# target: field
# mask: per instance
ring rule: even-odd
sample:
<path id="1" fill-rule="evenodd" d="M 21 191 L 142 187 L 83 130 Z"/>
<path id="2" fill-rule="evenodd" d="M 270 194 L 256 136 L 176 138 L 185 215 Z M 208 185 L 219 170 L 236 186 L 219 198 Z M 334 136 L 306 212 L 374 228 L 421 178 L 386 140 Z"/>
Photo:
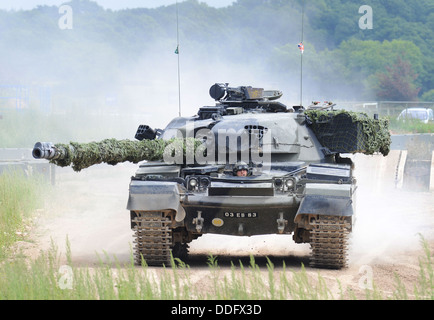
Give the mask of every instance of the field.
<path id="1" fill-rule="evenodd" d="M 376 156 L 357 158 L 359 187 L 357 220 L 353 234 L 349 268 L 342 270 L 321 270 L 308 267 L 309 246 L 293 244 L 291 235 L 275 235 L 237 238 L 212 235 L 205 235 L 191 243 L 190 250 L 192 258 L 188 265 L 178 263 L 164 268 L 134 266 L 131 261 L 131 234 L 126 206 L 129 178 L 134 173 L 135 165 L 124 164 L 114 167 L 102 165 L 77 174 L 68 169 L 58 169 L 57 182 L 44 206 L 44 211 L 39 210 L 27 232 L 17 231 L 18 241 L 11 248 L 1 265 L 0 299 L 260 299 L 433 299 L 433 274 L 432 263 L 434 218 L 432 193 L 395 190 L 390 183 L 388 164 Z M 376 175 L 384 177 L 380 181 Z"/>

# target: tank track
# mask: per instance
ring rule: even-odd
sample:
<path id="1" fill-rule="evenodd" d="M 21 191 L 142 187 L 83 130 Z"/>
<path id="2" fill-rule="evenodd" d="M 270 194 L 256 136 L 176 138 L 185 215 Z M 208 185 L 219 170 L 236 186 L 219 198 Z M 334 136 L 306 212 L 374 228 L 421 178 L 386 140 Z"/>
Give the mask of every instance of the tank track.
<path id="1" fill-rule="evenodd" d="M 136 211 L 136 217 L 131 221 L 136 224 L 133 229 L 134 245 L 134 257 L 135 263 L 139 265 L 142 264 L 142 259 L 150 266 L 170 265 L 171 261 L 172 237 L 171 218 L 161 211 Z"/>
<path id="2" fill-rule="evenodd" d="M 347 262 L 348 241 L 351 224 L 347 217 L 333 216 L 325 216 L 319 215 L 312 219 L 311 219 L 309 223 L 312 228 L 310 232 L 310 241 L 311 249 L 310 266 L 313 267 L 335 269 L 339 269 L 347 267 Z"/>

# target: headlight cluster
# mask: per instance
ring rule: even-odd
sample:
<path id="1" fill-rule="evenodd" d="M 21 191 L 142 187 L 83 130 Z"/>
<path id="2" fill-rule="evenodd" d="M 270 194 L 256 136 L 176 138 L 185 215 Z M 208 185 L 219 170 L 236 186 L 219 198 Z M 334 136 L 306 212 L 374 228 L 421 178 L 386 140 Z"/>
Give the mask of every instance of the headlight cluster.
<path id="1" fill-rule="evenodd" d="M 207 189 L 209 187 L 210 183 L 210 178 L 207 176 L 191 176 L 187 178 L 187 186 L 188 190 L 197 191 L 203 191 Z"/>
<path id="2" fill-rule="evenodd" d="M 273 180 L 274 188 L 279 191 L 286 192 L 293 191 L 295 188 L 296 183 L 295 178 L 274 178 Z"/>

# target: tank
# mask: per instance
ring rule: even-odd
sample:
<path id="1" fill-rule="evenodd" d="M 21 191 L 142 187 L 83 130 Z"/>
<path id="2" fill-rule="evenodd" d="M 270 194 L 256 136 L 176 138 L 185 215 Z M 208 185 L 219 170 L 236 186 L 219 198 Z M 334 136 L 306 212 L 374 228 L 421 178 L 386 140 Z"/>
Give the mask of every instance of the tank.
<path id="1" fill-rule="evenodd" d="M 209 91 L 215 105 L 200 107 L 195 116 L 174 118 L 163 130 L 140 125 L 135 135 L 136 141 L 111 139 L 88 144 L 68 144 L 36 143 L 33 153 L 35 158 L 45 158 L 58 165 L 72 165 L 76 172 L 93 164 L 105 162 L 113 165 L 123 161 L 140 162 L 135 175 L 131 178 L 127 208 L 130 213 L 130 224 L 133 232 L 134 256 L 137 264 L 158 265 L 170 264 L 172 257 L 187 261 L 190 242 L 204 234 L 247 236 L 270 234 L 289 234 L 296 243 L 309 243 L 311 247 L 310 265 L 314 267 L 340 269 L 348 266 L 348 242 L 355 218 L 356 179 L 353 175 L 354 165 L 349 155 L 358 152 L 368 154 L 380 152 L 386 157 L 391 143 L 387 120 L 371 117 L 364 114 L 335 109 L 334 103 L 313 103 L 310 107 L 294 106 L 289 107 L 278 101 L 282 94 L 280 90 L 266 90 L 249 86 L 231 87 L 227 84 L 215 83 Z"/>

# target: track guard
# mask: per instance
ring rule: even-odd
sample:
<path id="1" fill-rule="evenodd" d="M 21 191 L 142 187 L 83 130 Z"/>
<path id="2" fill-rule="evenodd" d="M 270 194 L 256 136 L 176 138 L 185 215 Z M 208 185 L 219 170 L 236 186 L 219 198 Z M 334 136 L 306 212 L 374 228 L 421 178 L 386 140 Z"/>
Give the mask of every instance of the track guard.
<path id="1" fill-rule="evenodd" d="M 130 189 L 127 209 L 131 211 L 153 211 L 172 210 L 176 212 L 175 219 L 176 222 L 182 222 L 185 218 L 186 214 L 184 209 L 181 204 L 181 194 L 183 193 L 182 186 L 175 182 L 160 182 L 156 183 L 151 181 L 132 180 L 130 184 Z"/>
<path id="2" fill-rule="evenodd" d="M 300 206 L 294 219 L 296 223 L 301 219 L 301 215 L 311 215 L 345 216 L 346 217 L 353 216 L 354 213 L 352 197 L 353 190 L 352 189 L 352 185 L 346 184 L 332 184 L 308 183 L 305 188 L 304 197 L 301 202 Z"/>

